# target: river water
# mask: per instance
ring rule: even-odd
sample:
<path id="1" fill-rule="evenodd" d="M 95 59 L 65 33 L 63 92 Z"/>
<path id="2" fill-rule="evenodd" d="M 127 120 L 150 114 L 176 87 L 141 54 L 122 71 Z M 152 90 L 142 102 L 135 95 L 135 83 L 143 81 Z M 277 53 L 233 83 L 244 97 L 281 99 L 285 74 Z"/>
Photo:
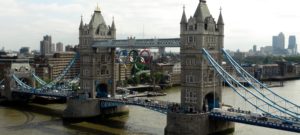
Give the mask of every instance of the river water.
<path id="1" fill-rule="evenodd" d="M 48 135 L 119 135 L 117 134 L 126 135 L 162 135 L 164 132 L 164 128 L 166 124 L 166 116 L 162 114 L 139 107 L 129 106 L 130 112 L 128 115 L 107 119 L 101 118 L 69 124 L 64 124 L 60 117 L 59 117 L 66 105 L 62 104 L 56 104 L 44 105 L 30 104 L 26 106 L 15 105 L 5 106 L 0 106 L 0 135 L 37 135 L 41 134 Z M 236 124 L 236 132 L 232 135 L 297 135 L 294 133 L 265 128 L 241 124 Z M 284 82 L 284 87 L 271 88 L 277 93 L 299 104 L 300 104 L 300 79 L 295 81 Z M 224 88 L 223 93 L 223 103 L 235 106 L 246 107 L 243 100 L 236 95 L 230 88 Z M 162 97 L 156 97 L 156 99 L 176 102 L 180 102 L 180 87 L 175 87 L 165 91 L 169 95 Z"/>

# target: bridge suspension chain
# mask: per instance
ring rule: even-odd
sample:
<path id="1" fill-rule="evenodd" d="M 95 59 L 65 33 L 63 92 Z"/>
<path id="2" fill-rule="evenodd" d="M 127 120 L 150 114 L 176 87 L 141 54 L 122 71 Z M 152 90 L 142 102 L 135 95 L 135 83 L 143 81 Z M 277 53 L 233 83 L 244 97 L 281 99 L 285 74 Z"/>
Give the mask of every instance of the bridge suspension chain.
<path id="1" fill-rule="evenodd" d="M 270 108 L 277 111 L 277 112 L 281 112 L 295 118 L 297 118 L 296 116 L 269 103 L 256 95 L 249 90 L 244 86 L 241 84 L 236 80 L 219 65 L 205 49 L 202 49 L 204 55 L 212 66 L 228 84 L 237 94 L 250 104 L 262 112 L 271 116 L 277 119 L 279 119 L 285 121 L 293 122 L 292 120 L 286 119 L 274 114 L 270 113 Z M 252 102 L 249 101 L 242 93 L 238 91 L 234 85 L 230 83 L 232 81 L 239 85 L 239 87 L 244 89 L 248 93 L 256 97 L 257 101 L 267 104 L 268 108 L 269 109 L 261 108 L 259 107 Z"/>
<path id="2" fill-rule="evenodd" d="M 297 115 L 299 117 L 300 115 L 298 111 L 300 107 L 296 104 L 284 98 L 277 94 L 267 87 L 267 85 L 263 84 L 256 79 L 241 67 L 224 49 L 222 50 L 226 58 L 234 68 L 235 70 L 242 78 L 244 80 L 257 92 L 264 98 L 268 100 L 273 104 L 279 107 Z M 252 82 L 259 85 L 260 88 L 265 88 L 263 89 L 267 90 L 268 94 L 265 94 L 259 91 L 257 87 L 256 88 Z M 272 99 L 268 97 L 269 95 L 274 97 L 273 101 Z M 277 101 L 276 102 L 276 98 L 278 98 L 281 100 Z M 291 110 L 287 108 L 294 108 L 294 110 Z M 285 103 L 282 105 L 278 104 L 280 103 Z"/>
<path id="3" fill-rule="evenodd" d="M 43 85 L 41 86 L 48 84 L 40 78 L 34 73 L 32 73 L 33 78 L 41 85 Z"/>
<path id="4" fill-rule="evenodd" d="M 4 81 L 5 79 L 2 79 L 0 82 L 0 86 Z"/>

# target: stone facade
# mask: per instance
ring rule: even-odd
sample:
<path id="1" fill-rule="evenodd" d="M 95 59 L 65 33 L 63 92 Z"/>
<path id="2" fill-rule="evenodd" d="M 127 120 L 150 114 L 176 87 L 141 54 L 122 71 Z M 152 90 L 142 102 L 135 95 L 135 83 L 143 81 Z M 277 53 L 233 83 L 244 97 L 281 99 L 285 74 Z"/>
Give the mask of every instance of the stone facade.
<path id="1" fill-rule="evenodd" d="M 168 124 L 165 129 L 165 135 L 200 135 L 217 134 L 228 133 L 234 131 L 234 124 L 235 123 L 210 120 L 208 115 L 207 113 L 199 114 L 193 114 L 173 113 L 168 113 L 167 122 L 173 124 Z"/>
<path id="2" fill-rule="evenodd" d="M 184 110 L 180 110 L 186 113 L 174 112 L 168 112 L 167 119 L 167 125 L 165 129 L 165 135 L 197 135 L 218 134 L 224 132 L 234 132 L 234 123 L 228 122 L 216 121 L 209 119 L 208 113 L 211 109 L 221 107 L 222 97 L 222 93 L 221 80 L 216 77 L 214 70 L 210 67 L 208 62 L 203 55 L 202 48 L 205 48 L 220 65 L 222 61 L 221 54 L 222 54 L 221 50 L 224 44 L 224 24 L 221 12 L 217 23 L 210 13 L 205 0 L 200 0 L 199 4 L 193 17 L 189 17 L 188 21 L 184 10 L 180 24 L 180 31 L 181 49 L 180 53 L 181 57 L 181 105 Z"/>
<path id="3" fill-rule="evenodd" d="M 9 100 L 25 100 L 30 97 L 27 97 L 23 96 L 23 97 L 13 93 L 13 91 L 18 89 L 18 86 L 16 82 L 12 79 L 12 75 L 14 75 L 16 76 L 26 84 L 30 86 L 35 87 L 35 82 L 36 81 L 32 80 L 32 76 L 31 73 L 34 72 L 34 69 L 32 69 L 28 62 L 20 62 L 19 60 L 19 63 L 10 63 L 8 67 L 4 69 L 3 69 L 5 82 L 4 83 L 4 93 L 2 94 L 1 95 L 5 97 Z M 25 95 L 24 93 L 23 95 Z"/>
<path id="4" fill-rule="evenodd" d="M 79 41 L 80 63 L 80 79 L 81 77 L 80 83 L 81 91 L 78 93 L 85 93 L 89 95 L 89 98 L 106 97 L 110 95 L 114 97 L 115 89 L 115 84 L 114 75 L 115 69 L 114 65 L 115 61 L 114 56 L 115 58 L 115 48 L 92 48 L 92 44 L 96 41 L 102 40 L 115 39 L 116 37 L 116 30 L 115 25 L 113 21 L 111 26 L 106 25 L 105 21 L 99 8 L 97 7 L 91 19 L 89 24 L 83 24 L 82 19 L 79 28 Z"/>
<path id="5" fill-rule="evenodd" d="M 217 24 L 214 19 L 210 13 L 207 6 L 206 1 L 200 0 L 199 4 L 193 17 L 191 17 L 187 22 L 186 16 L 184 11 L 183 13 L 181 23 L 181 35 L 180 33 L 181 41 L 181 59 L 182 69 L 181 80 L 182 84 L 181 97 L 181 101 L 182 105 L 188 107 L 192 111 L 202 112 L 203 111 L 208 111 L 208 106 L 210 106 L 213 99 L 210 95 L 215 94 L 216 107 L 218 107 L 222 100 L 221 93 L 221 81 L 215 77 L 213 69 L 209 66 L 208 62 L 204 57 L 202 53 L 202 48 L 205 48 L 214 58 L 217 62 L 221 63 L 221 49 L 223 48 L 224 34 L 224 25 L 222 16 L 221 12 L 219 18 Z"/>

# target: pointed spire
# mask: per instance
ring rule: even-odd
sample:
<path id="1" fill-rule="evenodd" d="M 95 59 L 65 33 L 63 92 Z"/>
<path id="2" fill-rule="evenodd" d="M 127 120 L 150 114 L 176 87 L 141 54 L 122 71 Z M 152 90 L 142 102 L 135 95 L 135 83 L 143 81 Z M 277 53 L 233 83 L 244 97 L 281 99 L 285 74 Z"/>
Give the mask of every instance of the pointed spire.
<path id="1" fill-rule="evenodd" d="M 114 16 L 113 18 L 112 25 L 111 24 L 111 29 L 114 30 L 116 29 L 114 20 Z"/>
<path id="2" fill-rule="evenodd" d="M 84 27 L 83 26 L 83 16 L 81 14 L 81 17 L 80 28 Z"/>
<path id="3" fill-rule="evenodd" d="M 179 23 L 183 24 L 187 23 L 187 20 L 185 12 L 185 6 L 183 6 L 183 12 L 181 20 L 181 22 Z"/>
<path id="4" fill-rule="evenodd" d="M 203 18 L 202 7 L 202 0 L 200 0 L 197 8 L 195 12 L 194 17 L 195 17 L 197 22 L 204 22 Z"/>
<path id="5" fill-rule="evenodd" d="M 222 8 L 220 8 L 220 13 L 217 24 L 220 25 L 224 25 L 224 23 L 222 15 Z"/>
<path id="6" fill-rule="evenodd" d="M 97 4 L 97 8 L 96 6 L 95 12 L 101 12 L 98 2 Z"/>

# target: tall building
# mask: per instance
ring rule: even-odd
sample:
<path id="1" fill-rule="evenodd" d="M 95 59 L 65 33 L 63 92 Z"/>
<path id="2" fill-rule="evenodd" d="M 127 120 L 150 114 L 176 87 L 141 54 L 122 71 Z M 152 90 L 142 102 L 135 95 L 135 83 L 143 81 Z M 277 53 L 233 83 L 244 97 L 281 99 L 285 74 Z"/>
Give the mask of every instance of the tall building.
<path id="1" fill-rule="evenodd" d="M 36 56 L 34 59 L 34 66 L 36 74 L 40 77 L 45 80 L 50 81 L 57 77 L 59 75 L 60 75 L 63 70 L 68 66 L 70 62 L 74 57 L 76 53 L 77 52 L 63 52 L 59 53 L 55 53 L 50 57 L 46 57 Z M 78 76 L 78 75 L 80 71 L 79 60 L 77 60 L 75 64 L 75 65 L 72 66 L 68 72 L 65 77 L 65 79 L 72 79 Z"/>
<path id="2" fill-rule="evenodd" d="M 79 41 L 80 63 L 80 88 L 79 94 L 88 94 L 90 98 L 101 97 L 107 97 L 111 94 L 112 98 L 115 94 L 116 84 L 114 79 L 115 73 L 115 69 L 114 65 L 115 61 L 114 56 L 115 58 L 115 48 L 106 48 L 104 47 L 100 49 L 99 48 L 95 50 L 92 46 L 95 41 L 107 40 L 112 39 L 116 39 L 116 29 L 115 24 L 113 19 L 111 26 L 107 25 L 101 12 L 100 8 L 97 7 L 93 14 L 89 24 L 84 24 L 81 18 L 79 29 Z"/>
<path id="3" fill-rule="evenodd" d="M 180 33 L 181 48 L 180 52 L 181 58 L 181 105 L 184 109 L 185 113 L 177 112 L 168 112 L 167 119 L 167 125 L 165 129 L 165 135 L 199 135 L 216 134 L 223 131 L 228 131 L 234 129 L 234 124 L 229 122 L 223 122 L 211 120 L 208 115 L 203 112 L 208 112 L 215 108 L 221 107 L 222 101 L 222 88 L 221 86 L 222 82 L 204 56 L 202 48 L 205 48 L 212 56 L 217 63 L 222 64 L 222 54 L 221 50 L 224 44 L 224 24 L 221 11 L 217 22 L 211 15 L 205 0 L 200 0 L 194 16 L 187 19 L 184 10 L 180 24 L 181 28 Z"/>
<path id="4" fill-rule="evenodd" d="M 283 33 L 282 32 L 277 36 L 273 36 L 272 47 L 273 45 L 273 54 L 277 55 L 281 55 L 286 53 L 285 48 L 285 37 Z"/>
<path id="5" fill-rule="evenodd" d="M 295 55 L 298 53 L 297 49 L 296 36 L 292 35 L 290 36 L 289 37 L 288 49 L 290 52 L 290 54 Z"/>
<path id="6" fill-rule="evenodd" d="M 56 45 L 56 52 L 63 52 L 64 51 L 63 44 L 64 43 L 58 42 Z"/>
<path id="7" fill-rule="evenodd" d="M 30 48 L 28 47 L 22 47 L 20 50 L 20 54 L 29 54 L 30 52 Z"/>
<path id="8" fill-rule="evenodd" d="M 253 52 L 256 53 L 257 51 L 257 46 L 255 44 L 253 47 Z"/>
<path id="9" fill-rule="evenodd" d="M 44 36 L 42 41 L 40 43 L 40 49 L 41 55 L 45 56 L 45 55 L 53 53 L 52 50 L 53 49 L 52 46 L 52 40 L 51 36 L 47 35 L 45 36 Z"/>
<path id="10" fill-rule="evenodd" d="M 278 37 L 278 46 L 280 50 L 284 50 L 285 48 L 285 37 L 283 33 L 282 32 L 278 35 L 277 39 Z"/>
<path id="11" fill-rule="evenodd" d="M 56 47 L 54 43 L 52 43 L 50 47 L 50 51 L 51 53 L 55 53 L 56 49 Z"/>
<path id="12" fill-rule="evenodd" d="M 75 48 L 71 45 L 67 45 L 66 44 L 65 49 L 66 52 L 71 51 L 75 51 Z"/>
<path id="13" fill-rule="evenodd" d="M 214 58 L 221 64 L 221 52 L 220 52 L 223 47 L 224 35 L 224 24 L 223 19 L 221 11 L 217 23 L 211 15 L 205 0 L 200 0 L 199 4 L 193 16 L 187 20 L 184 10 L 181 21 L 181 30 L 180 34 L 181 40 L 181 52 L 180 50 L 181 58 L 182 69 L 181 80 L 183 81 L 181 91 L 181 104 L 189 109 L 187 110 L 194 112 L 194 111 L 199 112 L 208 111 L 213 108 L 212 103 L 215 102 L 215 107 L 219 107 L 221 100 L 221 81 L 214 77 L 214 72 L 209 66 L 207 61 L 204 57 L 201 49 L 204 48 L 209 51 Z M 214 91 L 215 89 L 215 99 L 211 99 L 214 97 Z"/>

